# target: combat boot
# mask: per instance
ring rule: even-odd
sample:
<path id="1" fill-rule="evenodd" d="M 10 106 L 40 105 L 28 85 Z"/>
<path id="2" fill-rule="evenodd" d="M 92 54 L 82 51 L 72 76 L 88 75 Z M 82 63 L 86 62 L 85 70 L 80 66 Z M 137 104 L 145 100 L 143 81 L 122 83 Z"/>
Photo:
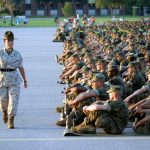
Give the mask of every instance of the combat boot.
<path id="1" fill-rule="evenodd" d="M 14 116 L 9 116 L 8 121 L 8 129 L 14 129 L 15 128 L 14 125 Z"/>
<path id="2" fill-rule="evenodd" d="M 64 109 L 62 109 L 62 112 L 60 116 L 60 120 L 56 122 L 56 125 L 64 127 L 66 126 L 66 116 L 64 112 Z"/>
<path id="3" fill-rule="evenodd" d="M 79 131 L 77 130 L 83 127 L 86 126 L 86 122 L 84 120 L 80 125 L 72 127 L 71 130 L 73 132 L 77 133 Z"/>
<path id="4" fill-rule="evenodd" d="M 7 111 L 2 111 L 2 117 L 3 123 L 7 123 L 8 122 L 8 118 Z"/>
<path id="5" fill-rule="evenodd" d="M 66 129 L 70 129 L 73 125 L 73 124 L 72 120 L 68 119 L 68 118 L 67 116 L 66 123 Z"/>
<path id="6" fill-rule="evenodd" d="M 86 121 L 84 121 L 79 125 L 71 128 L 71 131 L 74 132 L 82 134 L 96 134 L 96 127 L 95 126 L 91 124 L 87 124 Z"/>
<path id="7" fill-rule="evenodd" d="M 85 134 L 96 134 L 96 127 L 91 125 L 88 125 L 84 126 L 80 128 L 78 128 L 77 132 L 78 130 L 78 133 Z"/>
<path id="8" fill-rule="evenodd" d="M 77 118 L 73 119 L 73 127 L 80 125 L 84 120 L 81 118 Z"/>
<path id="9" fill-rule="evenodd" d="M 67 126 L 66 125 L 66 119 L 62 119 L 64 120 L 58 120 L 56 123 L 56 125 L 63 127 Z"/>
<path id="10" fill-rule="evenodd" d="M 64 107 L 65 106 L 59 106 L 57 107 L 56 108 L 56 112 L 61 113 L 63 111 Z"/>

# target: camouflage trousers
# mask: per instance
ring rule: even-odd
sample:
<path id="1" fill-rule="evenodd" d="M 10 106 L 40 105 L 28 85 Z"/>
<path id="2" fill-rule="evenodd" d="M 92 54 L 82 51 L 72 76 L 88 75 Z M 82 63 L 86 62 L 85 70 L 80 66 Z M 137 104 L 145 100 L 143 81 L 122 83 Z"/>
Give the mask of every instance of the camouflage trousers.
<path id="1" fill-rule="evenodd" d="M 79 102 L 75 107 L 75 109 L 74 107 L 68 116 L 67 114 L 67 127 L 70 128 L 73 126 L 75 126 L 79 124 L 84 120 L 85 116 L 85 114 L 83 112 L 83 108 L 84 106 L 92 104 L 95 100 L 95 98 L 88 98 L 84 100 Z"/>
<path id="2" fill-rule="evenodd" d="M 135 132 L 139 134 L 148 135 L 150 135 L 150 121 L 147 121 L 143 126 L 139 126 L 136 130 Z M 149 113 L 146 113 L 146 116 L 150 115 L 150 111 Z M 139 121 L 139 120 L 138 119 L 138 121 Z"/>
<path id="3" fill-rule="evenodd" d="M 87 114 L 86 123 L 88 124 L 93 122 L 94 123 L 96 127 L 101 128 L 107 127 L 107 121 L 111 121 L 108 119 L 110 118 L 108 112 L 104 111 L 103 112 L 101 111 L 89 111 Z"/>
<path id="4" fill-rule="evenodd" d="M 92 104 L 92 103 L 96 101 L 97 100 L 93 97 L 94 98 L 86 98 L 86 99 L 81 101 L 77 104 L 75 108 L 76 110 L 76 114 L 80 117 L 84 116 L 83 109 L 83 107 L 87 105 L 88 106 Z"/>
<path id="5" fill-rule="evenodd" d="M 7 111 L 8 115 L 11 115 L 15 116 L 17 112 L 18 104 L 18 102 L 20 94 L 20 86 L 18 85 L 14 85 L 16 86 L 10 86 L 6 87 L 4 86 L 0 87 L 0 107 L 1 111 Z"/>
<path id="6" fill-rule="evenodd" d="M 109 134 L 120 134 L 124 129 L 124 127 L 118 125 L 117 121 L 114 121 L 111 117 L 108 111 L 89 111 L 87 114 L 87 118 L 86 116 L 85 121 L 87 125 L 90 124 L 94 125 L 98 128 L 103 128 L 104 131 Z"/>
<path id="7" fill-rule="evenodd" d="M 73 100 L 77 97 L 77 93 L 72 93 L 74 94 L 66 94 L 66 102 L 67 102 Z M 65 115 L 69 115 L 72 109 L 67 103 L 65 103 L 64 109 Z"/>

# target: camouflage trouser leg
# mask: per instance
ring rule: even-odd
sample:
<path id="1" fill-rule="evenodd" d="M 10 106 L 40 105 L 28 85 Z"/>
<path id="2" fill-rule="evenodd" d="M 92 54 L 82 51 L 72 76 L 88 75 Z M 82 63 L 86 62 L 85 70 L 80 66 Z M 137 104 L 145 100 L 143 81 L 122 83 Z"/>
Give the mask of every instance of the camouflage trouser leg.
<path id="1" fill-rule="evenodd" d="M 72 109 L 70 108 L 68 104 L 65 104 L 64 107 L 64 111 L 65 115 L 69 115 Z"/>
<path id="2" fill-rule="evenodd" d="M 96 111 L 89 111 L 87 114 L 86 120 L 85 120 L 87 124 L 94 123 L 92 122 L 96 123 L 95 122 L 98 117 L 98 112 Z"/>
<path id="3" fill-rule="evenodd" d="M 92 103 L 96 101 L 96 99 L 94 98 L 88 98 L 86 99 L 81 101 L 77 104 L 76 108 L 77 112 L 76 110 L 78 116 L 81 118 L 86 116 L 85 115 L 83 112 L 83 108 L 84 106 L 88 106 L 92 104 Z"/>
<path id="4" fill-rule="evenodd" d="M 8 94 L 8 88 L 6 87 L 0 87 L 0 107 L 1 111 L 7 111 L 8 109 L 8 101 L 9 103 Z"/>
<path id="5" fill-rule="evenodd" d="M 72 94 L 68 95 L 70 94 L 66 94 L 66 102 L 69 101 L 74 100 L 77 95 L 76 93 Z M 69 105 L 65 103 L 64 110 L 65 115 L 69 115 L 72 109 Z"/>
<path id="6" fill-rule="evenodd" d="M 150 135 L 150 122 L 148 123 L 147 123 L 143 126 L 138 127 L 135 132 L 138 134 L 149 135 Z"/>
<path id="7" fill-rule="evenodd" d="M 66 123 L 66 128 L 69 129 L 73 126 L 73 120 L 76 116 L 74 111 L 70 111 L 72 112 L 68 115 L 67 116 L 66 120 L 67 118 Z"/>
<path id="8" fill-rule="evenodd" d="M 76 126 L 82 123 L 84 120 L 85 115 L 80 116 L 79 114 L 80 113 L 75 110 L 72 110 L 69 115 L 67 115 L 66 127 L 69 129 L 74 126 Z"/>
<path id="9" fill-rule="evenodd" d="M 148 135 L 150 135 L 150 121 L 147 121 L 143 126 L 139 126 L 135 132 L 139 134 Z M 146 113 L 146 116 L 150 115 L 150 113 Z"/>
<path id="10" fill-rule="evenodd" d="M 15 116 L 17 112 L 18 104 L 18 102 L 20 94 L 20 86 L 18 85 L 16 86 L 4 87 L 0 87 L 0 100 L 1 110 L 3 111 L 7 111 L 8 115 L 10 115 Z"/>
<path id="11" fill-rule="evenodd" d="M 87 113 L 87 117 L 86 120 L 85 120 L 87 124 L 92 124 L 96 126 L 98 128 L 103 128 L 108 129 L 112 126 L 112 122 L 110 118 L 108 113 L 107 112 L 97 111 L 91 111 Z"/>

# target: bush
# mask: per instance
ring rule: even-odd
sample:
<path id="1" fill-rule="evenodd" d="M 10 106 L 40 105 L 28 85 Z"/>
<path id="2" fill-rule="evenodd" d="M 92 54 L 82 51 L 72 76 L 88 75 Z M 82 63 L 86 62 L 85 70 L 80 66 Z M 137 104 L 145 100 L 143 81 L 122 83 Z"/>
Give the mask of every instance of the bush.
<path id="1" fill-rule="evenodd" d="M 62 9 L 62 13 L 63 13 L 65 17 L 71 17 L 73 15 L 73 11 L 72 4 L 71 2 L 65 2 L 64 7 Z"/>

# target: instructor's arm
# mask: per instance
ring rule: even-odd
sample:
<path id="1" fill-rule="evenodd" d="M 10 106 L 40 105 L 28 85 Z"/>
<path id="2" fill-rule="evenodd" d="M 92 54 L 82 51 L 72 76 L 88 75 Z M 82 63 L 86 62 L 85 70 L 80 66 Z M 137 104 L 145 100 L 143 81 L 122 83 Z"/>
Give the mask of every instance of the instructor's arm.
<path id="1" fill-rule="evenodd" d="M 20 67 L 19 66 L 19 71 L 23 79 L 23 84 L 24 88 L 27 88 L 27 82 L 25 73 L 24 68 Z"/>

